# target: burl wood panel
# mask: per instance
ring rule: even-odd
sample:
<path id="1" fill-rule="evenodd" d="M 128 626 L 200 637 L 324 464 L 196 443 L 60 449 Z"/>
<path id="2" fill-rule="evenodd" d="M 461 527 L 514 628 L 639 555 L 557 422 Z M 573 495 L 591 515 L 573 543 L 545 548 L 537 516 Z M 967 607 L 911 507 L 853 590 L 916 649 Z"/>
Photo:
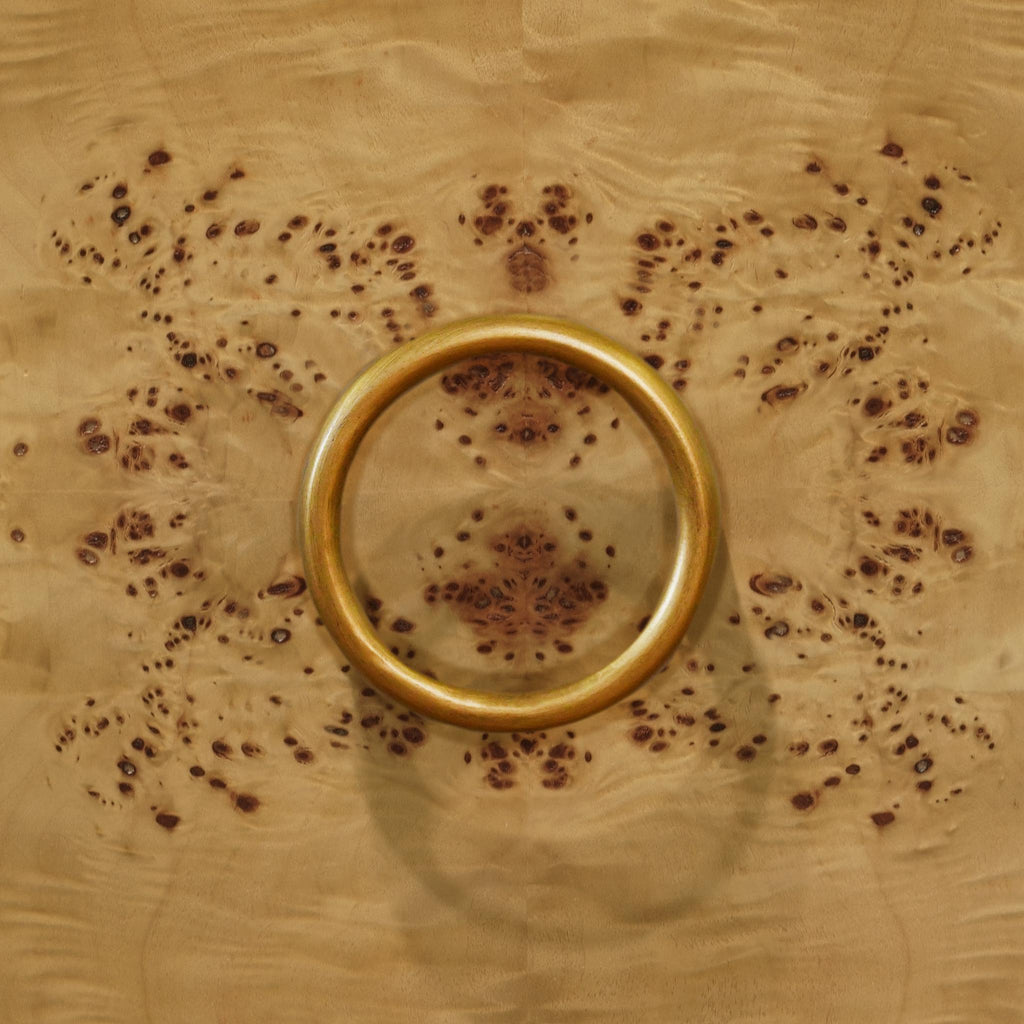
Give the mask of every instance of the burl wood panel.
<path id="1" fill-rule="evenodd" d="M 0 1022 L 25 1023 L 448 1021 L 972 1024 L 1024 1020 L 1022 698 L 1021 168 L 1024 164 L 1020 4 L 828 3 L 21 3 L 0 15 Z M 628 701 L 574 727 L 521 735 L 480 735 L 422 720 L 364 685 L 317 624 L 297 553 L 294 499 L 306 451 L 337 394 L 372 359 L 435 325 L 463 316 L 511 310 L 583 320 L 640 353 L 675 386 L 708 435 L 723 494 L 723 545 L 698 617 L 673 661 Z M 568 680 L 621 650 L 645 624 L 672 541 L 673 512 L 656 449 L 618 396 L 573 368 L 501 353 L 427 381 L 386 413 L 361 451 L 339 527 L 369 612 L 400 656 L 444 678 L 507 689 Z"/>

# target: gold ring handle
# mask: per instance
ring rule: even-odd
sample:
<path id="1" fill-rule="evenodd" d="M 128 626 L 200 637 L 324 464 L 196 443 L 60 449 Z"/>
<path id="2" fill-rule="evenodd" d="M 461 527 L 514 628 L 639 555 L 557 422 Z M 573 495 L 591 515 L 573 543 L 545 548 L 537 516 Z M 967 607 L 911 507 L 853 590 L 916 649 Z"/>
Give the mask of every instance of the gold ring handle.
<path id="1" fill-rule="evenodd" d="M 530 730 L 564 724 L 603 709 L 633 691 L 667 660 L 687 629 L 710 570 L 717 538 L 718 506 L 713 471 L 698 429 L 676 394 L 645 361 L 596 332 L 565 320 L 527 315 L 476 317 L 434 330 L 380 358 L 356 378 L 331 410 L 309 457 L 300 495 L 300 530 L 307 583 L 324 625 L 358 670 L 379 688 L 426 716 L 482 731 Z M 380 413 L 404 391 L 450 364 L 493 352 L 523 351 L 554 358 L 588 371 L 623 395 L 653 435 L 667 463 L 677 506 L 678 541 L 667 582 L 654 612 L 636 640 L 609 664 L 580 680 L 553 689 L 520 694 L 498 694 L 449 686 L 419 673 L 395 657 L 379 639 L 345 573 L 337 525 L 344 484 L 359 443 Z"/>

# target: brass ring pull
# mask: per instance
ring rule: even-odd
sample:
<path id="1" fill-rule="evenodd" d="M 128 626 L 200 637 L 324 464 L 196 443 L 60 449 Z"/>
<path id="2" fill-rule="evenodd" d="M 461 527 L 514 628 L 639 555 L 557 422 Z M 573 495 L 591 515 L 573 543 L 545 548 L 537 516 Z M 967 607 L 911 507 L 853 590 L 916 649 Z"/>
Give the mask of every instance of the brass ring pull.
<path id="1" fill-rule="evenodd" d="M 434 330 L 379 359 L 356 378 L 331 411 L 309 457 L 300 497 L 300 528 L 307 583 L 325 626 L 356 668 L 374 684 L 423 715 L 478 730 L 501 731 L 536 729 L 568 723 L 602 709 L 632 692 L 667 660 L 687 629 L 710 571 L 717 535 L 718 506 L 712 468 L 697 428 L 676 394 L 646 362 L 596 332 L 570 322 L 546 317 L 514 315 L 473 318 Z M 568 362 L 592 374 L 622 394 L 652 433 L 668 465 L 677 507 L 678 542 L 668 579 L 655 611 L 635 641 L 609 664 L 582 679 L 554 689 L 518 694 L 498 694 L 452 687 L 421 674 L 396 658 L 377 636 L 346 575 L 337 528 L 343 488 L 358 445 L 379 414 L 403 392 L 449 364 L 507 350 L 529 352 Z"/>

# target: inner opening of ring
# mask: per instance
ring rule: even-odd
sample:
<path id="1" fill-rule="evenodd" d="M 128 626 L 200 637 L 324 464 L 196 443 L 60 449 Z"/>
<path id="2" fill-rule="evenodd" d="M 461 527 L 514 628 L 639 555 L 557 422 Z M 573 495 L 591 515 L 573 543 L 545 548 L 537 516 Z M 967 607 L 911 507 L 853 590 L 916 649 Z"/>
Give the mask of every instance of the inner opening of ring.
<path id="1" fill-rule="evenodd" d="M 405 392 L 380 415 L 358 448 L 346 484 L 337 527 L 347 575 L 383 641 L 404 663 L 451 685 L 502 693 L 547 689 L 585 676 L 611 661 L 633 641 L 660 597 L 676 545 L 677 517 L 669 473 L 655 440 L 624 398 L 595 376 L 568 363 L 525 352 L 499 353 L 453 364 Z"/>

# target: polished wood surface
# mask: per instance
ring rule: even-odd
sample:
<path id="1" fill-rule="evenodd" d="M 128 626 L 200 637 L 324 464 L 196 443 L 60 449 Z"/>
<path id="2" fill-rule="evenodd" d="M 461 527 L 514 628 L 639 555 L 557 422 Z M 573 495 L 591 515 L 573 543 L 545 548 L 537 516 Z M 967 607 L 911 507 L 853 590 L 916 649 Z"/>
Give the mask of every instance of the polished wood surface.
<path id="1" fill-rule="evenodd" d="M 1018 2 L 517 2 L 8 0 L 0 9 L 0 1024 L 280 1024 L 284 1022 L 839 1024 L 1019 1024 L 1024 1006 L 1024 695 L 1022 429 L 1024 22 Z M 304 468 L 335 402 L 368 367 L 448 325 L 483 314 L 581 323 L 640 358 L 700 426 L 719 489 L 720 542 L 694 617 L 664 666 L 624 699 L 578 721 L 530 731 L 487 733 L 431 719 L 384 692 L 337 645 L 313 600 L 298 529 Z M 397 396 L 367 431 L 352 460 L 336 529 L 347 581 L 389 655 L 428 679 L 506 699 L 586 679 L 643 637 L 678 556 L 677 498 L 668 460 L 632 406 L 557 358 L 522 351 L 455 364 Z"/>

